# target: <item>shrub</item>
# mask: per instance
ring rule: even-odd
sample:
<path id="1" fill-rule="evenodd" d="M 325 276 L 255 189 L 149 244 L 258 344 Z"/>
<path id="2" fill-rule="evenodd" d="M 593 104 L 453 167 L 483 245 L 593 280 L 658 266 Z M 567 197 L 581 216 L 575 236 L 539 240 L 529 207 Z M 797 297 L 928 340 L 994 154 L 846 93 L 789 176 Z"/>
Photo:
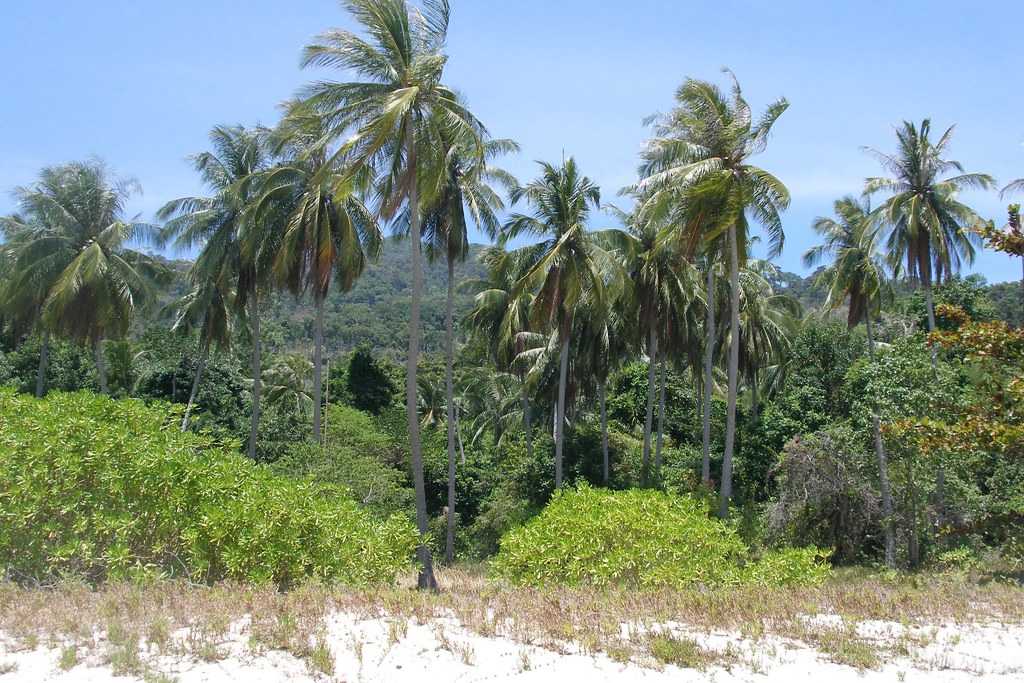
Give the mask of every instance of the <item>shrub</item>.
<path id="1" fill-rule="evenodd" d="M 311 478 L 318 483 L 343 486 L 352 498 L 379 516 L 401 513 L 412 515 L 414 508 L 413 490 L 405 485 L 405 474 L 388 464 L 397 446 L 389 436 L 380 432 L 370 416 L 351 407 L 330 405 L 326 412 L 326 437 L 324 446 L 307 443 L 294 444 L 270 466 L 278 474 Z"/>
<path id="2" fill-rule="evenodd" d="M 281 477 L 216 444 L 209 436 L 180 432 L 176 427 L 181 411 L 134 400 L 115 401 L 88 393 L 54 394 L 42 401 L 0 390 L 0 563 L 14 579 L 43 581 L 67 572 L 98 581 L 149 569 L 187 575 L 194 580 L 238 579 L 289 585 L 311 576 L 357 585 L 390 581 L 408 562 L 417 538 L 410 524 L 400 517 L 377 523 L 337 488 Z"/>
<path id="3" fill-rule="evenodd" d="M 788 552 L 767 556 L 763 564 L 752 560 L 748 550 L 733 527 L 709 516 L 706 505 L 693 498 L 650 490 L 611 491 L 583 486 L 577 489 L 562 489 L 538 517 L 505 535 L 501 542 L 501 549 L 492 566 L 496 575 L 513 583 L 537 586 L 619 585 L 639 588 L 703 586 L 712 587 L 753 582 L 795 583 L 816 581 L 827 571 L 813 551 Z"/>

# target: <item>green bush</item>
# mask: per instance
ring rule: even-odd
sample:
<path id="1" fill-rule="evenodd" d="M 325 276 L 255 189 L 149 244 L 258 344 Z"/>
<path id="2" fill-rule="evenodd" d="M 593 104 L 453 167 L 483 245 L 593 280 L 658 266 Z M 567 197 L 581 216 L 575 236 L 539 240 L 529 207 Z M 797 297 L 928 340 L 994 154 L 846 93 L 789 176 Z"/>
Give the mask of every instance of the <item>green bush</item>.
<path id="1" fill-rule="evenodd" d="M 42 401 L 0 390 L 0 567 L 17 580 L 45 580 L 69 572 L 97 581 L 145 570 L 187 575 L 197 581 L 236 579 L 289 585 L 311 576 L 358 586 L 389 581 L 409 562 L 417 537 L 408 521 L 397 517 L 376 523 L 339 489 L 274 475 L 271 471 L 217 445 L 209 436 L 181 433 L 176 427 L 181 413 L 162 404 L 148 405 L 136 400 L 115 401 L 88 393 L 52 394 Z"/>
<path id="2" fill-rule="evenodd" d="M 387 463 L 396 457 L 394 452 L 398 447 L 390 437 L 379 430 L 371 416 L 350 407 L 329 405 L 326 411 L 326 438 L 323 446 L 309 443 L 302 443 L 290 446 L 282 456 L 271 464 L 271 469 L 280 474 L 311 478 L 318 483 L 343 486 L 352 498 L 379 516 L 402 513 L 412 518 L 414 511 L 414 490 L 407 486 L 405 474 Z"/>
<path id="3" fill-rule="evenodd" d="M 818 550 L 790 550 L 766 556 L 755 562 L 734 528 L 708 515 L 706 505 L 693 498 L 650 490 L 611 491 L 583 486 L 575 490 L 563 488 L 540 515 L 503 537 L 500 551 L 492 566 L 496 576 L 516 584 L 539 586 L 616 585 L 641 588 L 702 586 L 714 587 L 747 583 L 796 583 L 817 581 L 828 571 Z"/>

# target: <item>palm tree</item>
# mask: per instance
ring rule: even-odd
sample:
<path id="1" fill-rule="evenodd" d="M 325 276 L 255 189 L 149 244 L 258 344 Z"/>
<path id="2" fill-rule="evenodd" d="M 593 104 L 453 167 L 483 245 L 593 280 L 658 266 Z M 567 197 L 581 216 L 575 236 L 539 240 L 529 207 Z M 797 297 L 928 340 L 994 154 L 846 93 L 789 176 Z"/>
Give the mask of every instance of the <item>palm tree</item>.
<path id="1" fill-rule="evenodd" d="M 524 201 L 534 208 L 533 215 L 513 214 L 505 225 L 503 239 L 508 240 L 526 234 L 542 238 L 540 243 L 526 250 L 534 257 L 516 288 L 536 292 L 531 315 L 536 328 L 551 327 L 557 334 L 559 346 L 559 369 L 558 394 L 555 421 L 555 486 L 560 487 L 562 483 L 562 459 L 570 336 L 576 307 L 592 296 L 598 307 L 603 299 L 603 278 L 591 253 L 591 239 L 586 230 L 586 223 L 591 207 L 600 207 L 600 190 L 588 177 L 581 175 L 574 159 L 570 157 L 560 168 L 541 161 L 542 175 L 524 187 L 515 188 L 511 194 L 513 204 Z"/>
<path id="2" fill-rule="evenodd" d="M 262 379 L 266 387 L 266 397 L 269 404 L 278 406 L 288 411 L 308 416 L 314 408 L 314 400 L 309 391 L 310 378 L 313 368 L 311 362 L 303 354 L 287 354 L 276 359 L 263 373 Z"/>
<path id="3" fill-rule="evenodd" d="M 16 297 L 23 302 L 41 303 L 40 318 L 44 332 L 51 331 L 94 346 L 100 392 L 108 392 L 103 340 L 126 335 L 136 310 L 152 297 L 152 284 L 166 273 L 155 259 L 126 247 L 129 243 L 152 238 L 154 227 L 123 218 L 126 202 L 139 189 L 136 182 L 113 179 L 106 167 L 98 161 L 72 163 L 43 169 L 36 185 L 15 191 L 23 218 L 13 217 L 5 220 L 5 232 L 17 234 L 14 257 L 14 289 L 25 289 Z"/>
<path id="4" fill-rule="evenodd" d="M 484 126 L 470 113 L 454 91 L 442 83 L 447 57 L 443 52 L 449 21 L 448 0 L 422 0 L 417 8 L 406 0 L 343 0 L 343 5 L 366 33 L 367 39 L 340 28 L 321 35 L 319 42 L 305 47 L 302 65 L 346 69 L 363 80 L 348 82 L 316 82 L 305 89 L 305 103 L 326 117 L 335 139 L 349 136 L 335 154 L 356 174 L 366 164 L 378 169 L 382 216 L 393 217 L 403 204 L 408 207 L 413 285 L 410 310 L 409 351 L 407 355 L 406 402 L 417 509 L 417 524 L 423 539 L 428 531 L 425 489 L 417 407 L 417 365 L 420 341 L 420 302 L 422 293 L 421 234 L 421 206 L 433 203 L 420 201 L 419 186 L 438 186 L 420 178 L 421 160 L 430 161 L 441 141 L 455 137 L 477 141 L 475 155 L 483 155 Z M 419 588 L 436 588 L 430 549 L 421 541 L 418 554 L 422 568 L 418 581 Z"/>
<path id="5" fill-rule="evenodd" d="M 728 365 L 728 406 L 719 513 L 727 516 L 732 490 L 732 464 L 736 430 L 736 406 L 739 362 L 740 268 L 746 258 L 751 220 L 760 223 L 769 236 L 770 256 L 780 253 L 785 239 L 779 213 L 789 205 L 789 192 L 781 182 L 767 171 L 749 163 L 749 157 L 764 151 L 773 125 L 789 105 L 784 98 L 772 103 L 756 123 L 735 77 L 727 71 L 732 77 L 732 90 L 729 98 L 713 83 L 691 79 L 686 81 L 676 94 L 676 107 L 659 124 L 656 136 L 645 152 L 644 178 L 637 188 L 647 197 L 642 210 L 652 215 L 669 211 L 673 205 L 681 205 L 688 219 L 678 224 L 679 241 L 692 246 L 696 235 L 706 242 L 719 243 L 724 235 L 729 258 L 731 338 Z M 724 251 L 716 246 L 713 253 Z"/>
<path id="6" fill-rule="evenodd" d="M 519 380 L 521 409 L 528 457 L 532 460 L 532 441 L 531 408 L 524 364 L 516 362 L 517 358 L 525 349 L 523 333 L 529 332 L 529 316 L 533 300 L 533 294 L 516 286 L 522 275 L 524 263 L 529 263 L 529 254 L 523 259 L 523 254 L 506 252 L 502 247 L 491 247 L 481 252 L 480 259 L 487 267 L 487 275 L 484 279 L 467 281 L 459 285 L 464 289 L 476 292 L 474 306 L 465 319 L 465 325 L 485 344 L 496 368 L 501 372 L 515 373 Z"/>
<path id="7" fill-rule="evenodd" d="M 422 237 L 427 246 L 427 257 L 432 261 L 444 257 L 447 268 L 446 334 L 445 340 L 448 471 L 448 499 L 446 563 L 451 564 L 454 560 L 456 445 L 456 423 L 454 391 L 454 270 L 456 262 L 464 262 L 470 247 L 467 225 L 467 212 L 474 223 L 493 241 L 501 227 L 496 213 L 504 209 L 504 203 L 498 193 L 488 184 L 488 180 L 498 180 L 509 190 L 518 185 L 510 175 L 487 164 L 488 160 L 500 154 L 518 151 L 518 145 L 510 140 L 490 140 L 485 143 L 485 153 L 482 157 L 475 154 L 475 140 L 464 141 L 456 140 L 450 143 L 441 159 L 444 167 L 442 172 L 424 174 L 438 179 L 439 186 L 424 194 L 433 197 L 433 204 L 421 211 L 423 218 Z"/>
<path id="8" fill-rule="evenodd" d="M 260 193 L 252 205 L 256 222 L 265 221 L 274 210 L 281 215 L 286 225 L 280 246 L 275 253 L 273 267 L 275 279 L 298 298 L 307 290 L 311 290 L 315 310 L 313 376 L 312 441 L 322 443 L 324 304 L 333 281 L 342 292 L 349 292 L 362 274 L 368 261 L 379 256 L 382 240 L 377 221 L 361 200 L 361 183 L 350 176 L 340 181 L 335 180 L 342 170 L 330 167 L 324 118 L 308 108 L 292 103 L 288 107 L 286 116 L 272 136 L 274 150 L 283 157 L 282 162 L 263 173 L 259 179 Z"/>
<path id="9" fill-rule="evenodd" d="M 35 395 L 39 399 L 46 394 L 46 379 L 49 361 L 50 331 L 44 325 L 41 313 L 50 286 L 59 273 L 62 262 L 56 251 L 53 258 L 44 259 L 42 252 L 25 258 L 21 256 L 26 246 L 39 234 L 40 226 L 32 226 L 22 216 L 16 215 L 0 218 L 0 234 L 4 238 L 0 250 L 0 302 L 1 326 L 17 336 L 34 330 L 40 334 L 40 356 L 37 369 Z M 45 250 L 56 250 L 58 243 L 54 241 L 41 248 Z M 26 259 L 19 268 L 19 258 Z M 34 265 L 28 268 L 30 258 Z"/>
<path id="10" fill-rule="evenodd" d="M 625 262 L 625 281 L 629 283 L 634 318 L 638 320 L 640 333 L 646 337 L 646 347 L 648 358 L 648 388 L 642 460 L 642 478 L 646 483 L 651 471 L 652 441 L 656 395 L 661 395 L 656 378 L 659 360 L 664 374 L 665 351 L 659 352 L 659 342 L 669 343 L 669 332 L 674 329 L 678 312 L 685 307 L 693 292 L 692 268 L 681 256 L 678 243 L 671 234 L 671 227 L 640 218 L 636 213 L 628 214 L 612 209 L 626 227 L 625 231 L 603 231 L 598 237 L 606 241 L 621 254 Z M 657 471 L 660 462 L 660 445 L 655 459 Z M 662 400 L 658 400 L 659 414 L 663 416 Z M 659 445 L 663 420 L 662 416 L 659 420 Z"/>
<path id="11" fill-rule="evenodd" d="M 193 277 L 193 289 L 176 302 L 177 316 L 171 331 L 184 332 L 198 331 L 199 354 L 188 401 L 181 421 L 181 431 L 187 431 L 191 413 L 197 397 L 201 380 L 212 345 L 216 345 L 220 350 L 229 349 L 232 335 L 232 322 L 233 292 L 225 288 L 227 283 L 217 279 L 205 279 L 197 281 Z"/>
<path id="12" fill-rule="evenodd" d="M 972 188 L 985 189 L 993 187 L 994 180 L 987 174 L 965 172 L 961 163 L 944 157 L 955 127 L 949 127 L 934 144 L 930 138 L 931 122 L 925 118 L 919 127 L 906 120 L 897 131 L 898 151 L 892 155 L 866 148 L 892 176 L 867 178 L 864 194 L 891 193 L 891 197 L 874 211 L 876 216 L 892 226 L 886 245 L 892 262 L 894 276 L 898 277 L 905 263 L 907 275 L 922 285 L 925 291 L 929 331 L 936 329 L 932 287 L 958 271 L 962 262 L 972 263 L 979 237 L 970 229 L 985 224 L 975 211 L 958 200 L 959 191 Z M 933 365 L 937 364 L 936 352 L 933 348 Z M 950 171 L 956 174 L 944 178 Z"/>
<path id="13" fill-rule="evenodd" d="M 191 156 L 192 165 L 212 194 L 207 197 L 185 197 L 168 202 L 157 213 L 157 219 L 166 221 L 161 232 L 162 240 L 185 250 L 201 246 L 201 251 L 190 272 L 190 277 L 194 283 L 217 283 L 219 296 L 214 296 L 214 290 L 207 290 L 208 296 L 199 298 L 196 304 L 217 304 L 227 290 L 234 290 L 233 305 L 242 314 L 248 305 L 252 353 L 251 359 L 252 405 L 247 451 L 250 458 L 255 459 L 260 416 L 262 362 L 259 323 L 259 293 L 261 281 L 266 277 L 266 263 L 250 257 L 261 251 L 254 245 L 244 245 L 244 239 L 260 232 L 246 227 L 251 221 L 249 210 L 256 195 L 253 179 L 267 166 L 266 131 L 249 129 L 239 126 L 216 126 L 209 134 L 212 150 Z"/>
<path id="14" fill-rule="evenodd" d="M 1009 219 L 1006 228 L 1010 233 L 1018 236 L 1022 236 L 1022 227 L 1020 217 L 1020 204 L 1013 204 L 1008 207 L 1008 211 Z M 1001 191 L 1000 196 L 1003 198 L 1013 193 L 1020 192 L 1024 192 L 1024 178 L 1019 178 L 1007 184 Z M 1022 305 L 1024 305 L 1024 254 L 1019 254 L 1022 266 L 1021 288 L 1022 296 Z"/>
<path id="15" fill-rule="evenodd" d="M 860 200 L 848 196 L 836 201 L 834 207 L 836 218 L 820 217 L 814 220 L 813 228 L 824 239 L 823 243 L 807 251 L 803 257 L 806 267 L 814 266 L 830 255 L 834 262 L 818 277 L 828 290 L 827 306 L 833 309 L 849 301 L 848 328 L 852 329 L 863 320 L 867 325 L 868 345 L 871 362 L 875 360 L 872 320 L 880 309 L 883 297 L 889 293 L 889 284 L 879 246 L 880 236 L 878 227 L 872 219 L 870 204 L 867 199 Z M 885 562 L 890 568 L 895 568 L 895 536 L 892 495 L 888 472 L 888 462 L 877 410 L 872 410 L 873 439 L 878 463 L 883 515 L 885 519 Z"/>

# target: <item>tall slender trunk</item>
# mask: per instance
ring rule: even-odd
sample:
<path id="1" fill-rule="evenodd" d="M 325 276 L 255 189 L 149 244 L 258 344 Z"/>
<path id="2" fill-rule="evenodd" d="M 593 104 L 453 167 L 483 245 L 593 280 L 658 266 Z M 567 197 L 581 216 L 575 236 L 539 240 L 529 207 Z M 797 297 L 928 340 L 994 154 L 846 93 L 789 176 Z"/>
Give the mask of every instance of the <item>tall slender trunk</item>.
<path id="1" fill-rule="evenodd" d="M 714 280 L 713 264 L 709 262 L 706 266 L 706 301 L 707 307 L 704 370 L 703 421 L 702 419 L 703 435 L 702 480 L 705 485 L 710 485 L 711 414 L 713 382 L 713 361 L 715 337 Z"/>
<path id="2" fill-rule="evenodd" d="M 759 399 L 757 370 L 755 369 L 752 374 L 750 381 L 751 393 L 751 416 L 754 423 L 756 423 L 759 419 Z"/>
<path id="3" fill-rule="evenodd" d="M 739 351 L 739 294 L 738 271 L 738 248 L 735 222 L 729 227 L 730 275 L 730 326 L 731 330 L 728 369 L 727 421 L 723 460 L 719 513 L 722 518 L 727 518 L 732 490 L 732 463 L 736 432 L 736 412 Z"/>
<path id="4" fill-rule="evenodd" d="M 420 428 L 417 410 L 417 374 L 420 345 L 420 312 L 423 282 L 421 258 L 421 218 L 418 204 L 417 167 L 417 158 L 412 126 L 407 127 L 405 140 L 407 161 L 411 170 L 411 176 L 408 200 L 410 216 L 410 240 L 413 283 L 410 310 L 409 339 L 406 374 L 406 391 L 407 415 L 416 504 L 416 517 L 420 538 L 417 553 L 421 566 L 417 583 L 419 589 L 437 590 L 437 584 L 433 569 L 432 554 L 426 540 L 428 525 Z"/>
<path id="5" fill-rule="evenodd" d="M 525 382 L 521 377 L 521 400 L 526 440 L 526 445 L 528 460 L 532 462 L 533 453 L 532 432 L 530 404 Z"/>
<path id="6" fill-rule="evenodd" d="M 649 359 L 648 368 L 648 386 L 642 458 L 641 481 L 642 485 L 647 485 L 649 477 L 651 460 L 651 439 L 653 430 L 654 410 L 656 390 L 656 368 L 658 349 L 658 342 L 655 317 L 652 315 L 649 325 L 647 349 Z"/>
<path id="7" fill-rule="evenodd" d="M 446 368 L 447 443 L 448 467 L 448 480 L 447 501 L 448 507 L 446 537 L 445 562 L 450 566 L 454 560 L 454 547 L 456 496 L 455 486 L 456 472 L 456 425 L 455 421 L 453 364 L 454 360 L 453 341 L 454 271 L 454 260 L 449 256 L 447 260 L 446 340 L 445 338 Z"/>
<path id="8" fill-rule="evenodd" d="M 192 410 L 195 403 L 202 376 L 204 371 L 209 351 L 209 344 L 202 344 L 202 346 L 192 384 L 189 397 L 181 423 L 181 432 L 187 431 Z"/>
<path id="9" fill-rule="evenodd" d="M 46 392 L 46 378 L 49 361 L 49 357 L 50 335 L 48 330 L 43 332 L 41 343 L 39 362 L 37 372 L 35 392 L 36 398 L 42 398 Z"/>
<path id="10" fill-rule="evenodd" d="M 662 462 L 662 452 L 664 429 L 666 390 L 666 354 L 662 353 L 660 364 L 660 378 L 658 419 L 654 466 L 655 482 L 659 482 L 660 478 Z"/>
<path id="11" fill-rule="evenodd" d="M 555 428 L 555 488 L 561 488 L 563 477 L 563 451 L 567 376 L 568 368 L 569 337 L 567 329 L 562 334 L 560 357 L 560 365 L 558 395 Z"/>
<path id="12" fill-rule="evenodd" d="M 252 391 L 252 408 L 249 438 L 247 448 L 248 458 L 255 460 L 256 456 L 256 444 L 258 436 L 260 418 L 262 382 L 261 371 L 262 373 L 260 326 L 260 313 L 258 295 L 258 288 L 254 288 L 251 297 L 251 309 L 250 313 L 251 323 L 252 346 L 251 365 L 250 370 L 253 382 Z"/>
<path id="13" fill-rule="evenodd" d="M 323 358 L 324 296 L 315 295 L 315 304 L 316 312 L 314 336 L 314 376 L 313 381 L 313 416 L 312 435 L 314 443 L 322 444 L 323 440 L 322 419 L 323 378 L 322 374 Z"/>
<path id="14" fill-rule="evenodd" d="M 106 360 L 103 345 L 104 340 L 101 338 L 95 342 L 95 359 L 100 393 L 105 394 L 109 393 L 107 374 Z"/>
<path id="15" fill-rule="evenodd" d="M 463 440 L 461 433 L 461 422 L 458 410 L 456 410 L 455 419 L 455 430 L 461 465 L 466 465 L 466 457 Z"/>
<path id="16" fill-rule="evenodd" d="M 940 525 L 945 521 L 945 475 L 944 466 L 939 462 L 936 473 L 936 482 L 935 497 L 937 512 L 937 520 Z M 936 327 L 933 292 L 930 276 L 925 279 L 924 285 L 925 287 L 929 333 L 935 332 Z M 930 349 L 932 366 L 937 378 L 938 368 L 938 347 L 933 344 Z"/>
<path id="17" fill-rule="evenodd" d="M 918 522 L 917 499 L 916 483 L 913 471 L 913 464 L 910 458 L 906 458 L 907 480 L 907 484 L 909 500 L 910 518 L 908 544 L 908 560 L 911 567 L 917 567 L 920 562 L 920 552 L 918 532 Z"/>
<path id="18" fill-rule="evenodd" d="M 598 393 L 600 413 L 602 440 L 603 471 L 603 482 L 606 487 L 610 483 L 610 468 L 609 449 L 606 406 L 606 389 L 604 380 L 598 381 Z"/>
<path id="19" fill-rule="evenodd" d="M 893 514 L 893 503 L 888 471 L 888 464 L 886 451 L 880 428 L 880 420 L 877 410 L 873 405 L 872 414 L 873 438 L 879 469 L 879 480 L 881 496 L 882 511 L 884 520 L 883 524 L 885 544 L 885 562 L 888 567 L 895 568 L 895 534 Z M 870 360 L 874 364 L 875 352 L 871 316 L 870 311 L 866 316 L 867 336 Z"/>
<path id="20" fill-rule="evenodd" d="M 936 323 L 934 309 L 933 291 L 930 278 L 926 278 L 924 284 L 926 301 L 928 328 L 929 333 L 933 333 L 936 328 Z M 937 347 L 933 345 L 931 348 L 931 360 L 933 369 L 937 371 L 938 360 L 937 353 Z"/>

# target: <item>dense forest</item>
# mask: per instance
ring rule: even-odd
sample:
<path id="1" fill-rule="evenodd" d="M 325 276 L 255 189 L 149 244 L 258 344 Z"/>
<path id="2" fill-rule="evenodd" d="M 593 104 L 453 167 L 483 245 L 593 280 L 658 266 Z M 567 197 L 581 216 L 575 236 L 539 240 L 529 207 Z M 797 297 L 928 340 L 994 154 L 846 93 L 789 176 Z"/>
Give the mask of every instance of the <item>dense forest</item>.
<path id="1" fill-rule="evenodd" d="M 879 174 L 835 201 L 834 214 L 813 222 L 821 243 L 804 256 L 812 276 L 796 276 L 750 254 L 757 239 L 776 257 L 785 246 L 786 180 L 754 164 L 790 103 L 782 98 L 755 112 L 728 70 L 719 83 L 691 78 L 681 82 L 671 110 L 653 120 L 634 184 L 621 190 L 618 211 L 572 157 L 537 165 L 535 178 L 515 178 L 501 168 L 516 142 L 493 136 L 444 80 L 448 4 L 428 0 L 415 12 L 402 0 L 352 0 L 346 4 L 363 32 L 329 31 L 303 50 L 303 65 L 336 69 L 339 80 L 313 81 L 285 104 L 274 128 L 217 125 L 190 160 L 208 191 L 202 196 L 169 199 L 152 222 L 130 218 L 123 208 L 137 188 L 96 159 L 49 167 L 14 190 L 18 212 L 3 218 L 0 254 L 0 443 L 5 445 L 0 501 L 0 559 L 10 577 L 42 579 L 68 569 L 97 577 L 150 564 L 201 579 L 254 578 L 290 585 L 309 575 L 363 582 L 387 579 L 417 550 L 420 587 L 435 587 L 432 561 L 492 561 L 496 576 L 525 583 L 634 581 L 640 585 L 814 580 L 828 563 L 900 566 L 1024 560 L 1023 301 L 1021 285 L 960 276 L 979 248 L 1024 254 L 1018 206 L 1003 217 L 982 217 L 961 200 L 965 190 L 1019 192 L 1024 180 L 1003 186 L 947 156 L 954 130 L 907 120 L 878 145 Z M 681 550 L 683 543 L 706 544 L 706 567 Z M 195 260 L 167 260 L 170 247 L 195 251 Z M 474 227 L 493 243 L 470 244 Z"/>

